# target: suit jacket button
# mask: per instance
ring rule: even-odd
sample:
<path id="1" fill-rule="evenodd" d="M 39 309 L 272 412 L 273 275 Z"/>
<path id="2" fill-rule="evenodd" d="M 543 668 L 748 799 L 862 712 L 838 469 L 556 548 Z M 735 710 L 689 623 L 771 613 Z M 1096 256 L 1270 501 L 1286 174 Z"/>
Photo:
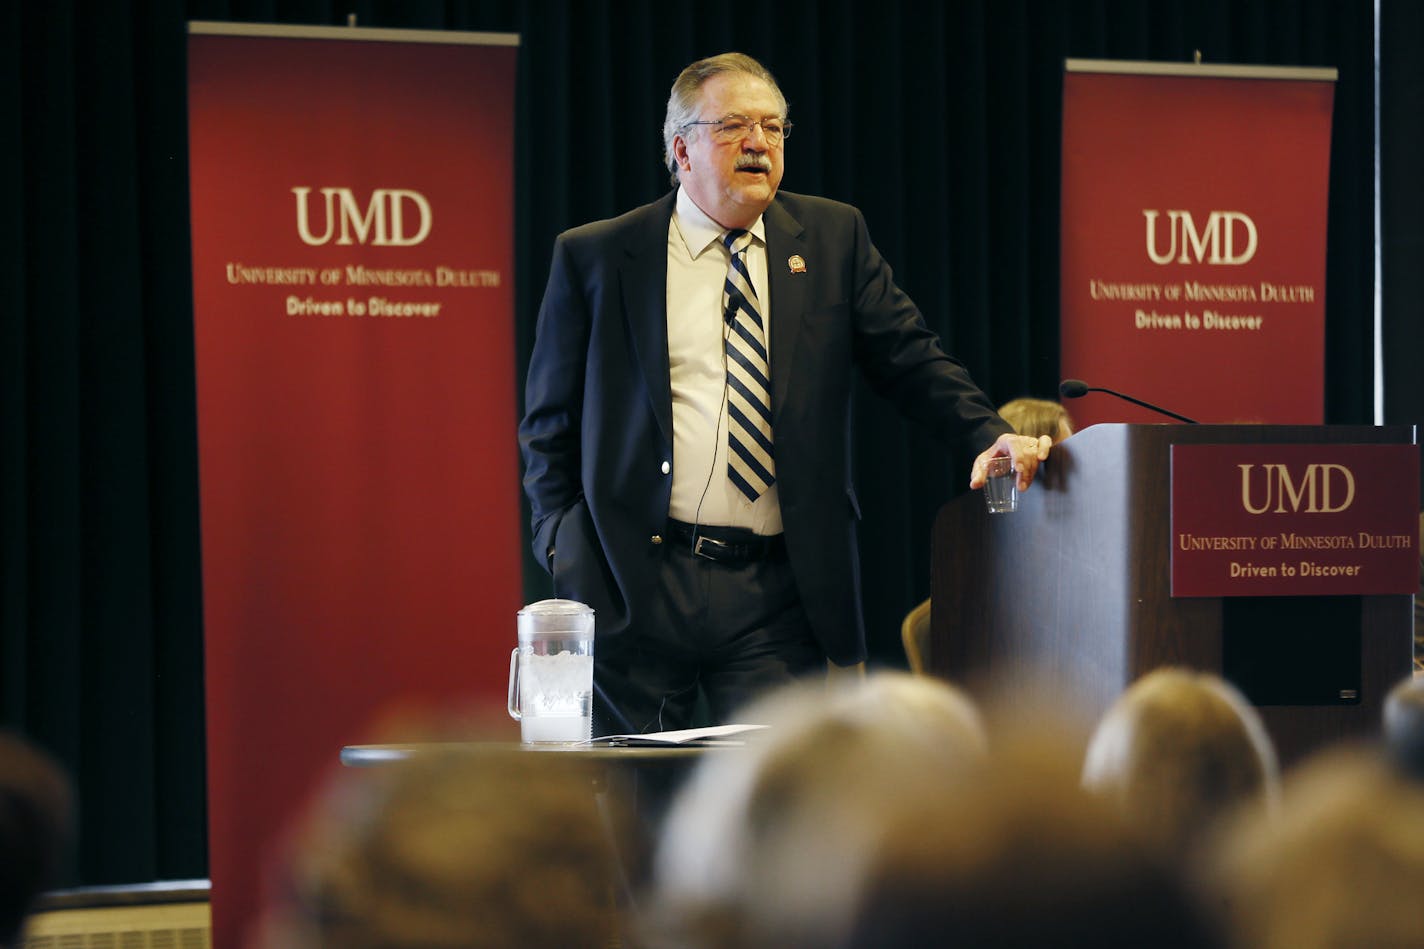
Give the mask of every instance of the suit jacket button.
<path id="1" fill-rule="evenodd" d="M 650 540 L 653 545 L 660 545 L 663 541 L 662 535 L 655 534 L 651 536 Z"/>
<path id="2" fill-rule="evenodd" d="M 669 474 L 671 469 L 670 462 L 664 460 L 661 465 L 661 473 L 665 475 Z"/>

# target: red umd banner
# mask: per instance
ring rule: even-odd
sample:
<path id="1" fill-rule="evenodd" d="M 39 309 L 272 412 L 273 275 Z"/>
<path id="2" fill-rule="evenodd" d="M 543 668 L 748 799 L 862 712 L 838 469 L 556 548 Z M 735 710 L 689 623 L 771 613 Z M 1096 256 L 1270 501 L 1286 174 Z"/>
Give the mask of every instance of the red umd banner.
<path id="1" fill-rule="evenodd" d="M 1331 81 L 1070 72 L 1065 75 L 1062 185 L 1061 374 L 1160 404 L 1202 422 L 1317 423 L 1323 422 L 1325 265 L 1330 134 L 1334 87 Z M 1119 401 L 1096 395 L 1073 404 L 1076 428 L 1104 421 L 1161 422 L 1161 417 Z"/>
<path id="2" fill-rule="evenodd" d="M 308 30 L 285 36 L 207 35 L 222 26 L 195 23 L 189 45 L 191 193 L 205 612 L 210 845 L 214 946 L 234 947 L 257 912 L 259 880 L 282 834 L 345 745 L 370 740 L 374 718 L 398 710 L 500 709 L 521 594 L 513 323 L 513 147 L 516 38 L 441 34 L 438 42 L 401 42 L 393 31 Z"/>
<path id="3" fill-rule="evenodd" d="M 1418 589 L 1417 508 L 1419 457 L 1414 445 L 1231 444 L 1217 445 L 1174 444 L 1171 448 L 1172 596 L 1409 595 Z"/>

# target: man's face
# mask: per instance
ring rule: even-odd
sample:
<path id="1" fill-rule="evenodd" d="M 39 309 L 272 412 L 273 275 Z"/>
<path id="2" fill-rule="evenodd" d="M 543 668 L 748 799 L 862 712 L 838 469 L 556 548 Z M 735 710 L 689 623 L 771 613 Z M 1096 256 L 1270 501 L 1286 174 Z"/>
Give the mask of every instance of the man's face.
<path id="1" fill-rule="evenodd" d="M 783 143 L 770 144 L 759 124 L 741 141 L 728 141 L 717 133 L 717 126 L 693 126 L 675 137 L 673 146 L 682 185 L 699 208 L 725 228 L 745 228 L 751 225 L 773 200 L 783 173 Z M 746 73 L 730 72 L 716 75 L 701 85 L 698 119 L 711 122 L 732 114 L 745 115 L 756 121 L 782 116 L 782 102 L 769 84 Z"/>

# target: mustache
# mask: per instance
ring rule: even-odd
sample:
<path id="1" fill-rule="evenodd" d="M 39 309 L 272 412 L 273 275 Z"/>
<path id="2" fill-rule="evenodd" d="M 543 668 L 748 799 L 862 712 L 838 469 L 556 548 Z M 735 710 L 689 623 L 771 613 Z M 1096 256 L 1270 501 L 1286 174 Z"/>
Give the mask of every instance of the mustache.
<path id="1" fill-rule="evenodd" d="M 740 170 L 746 168 L 753 168 L 768 172 L 772 171 L 772 165 L 769 157 L 763 154 L 742 154 L 737 157 L 735 165 L 735 169 Z"/>

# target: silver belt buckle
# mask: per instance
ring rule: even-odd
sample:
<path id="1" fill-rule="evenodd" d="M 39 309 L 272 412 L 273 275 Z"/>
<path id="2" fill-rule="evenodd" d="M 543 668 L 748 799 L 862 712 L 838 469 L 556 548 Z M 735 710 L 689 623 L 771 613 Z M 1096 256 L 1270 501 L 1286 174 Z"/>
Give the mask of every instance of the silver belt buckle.
<path id="1" fill-rule="evenodd" d="M 704 545 L 711 545 L 712 549 L 715 550 L 728 547 L 727 543 L 708 537 L 702 535 L 698 535 L 695 542 L 693 550 L 694 555 L 714 561 L 718 559 L 714 554 L 710 554 L 704 551 Z"/>

